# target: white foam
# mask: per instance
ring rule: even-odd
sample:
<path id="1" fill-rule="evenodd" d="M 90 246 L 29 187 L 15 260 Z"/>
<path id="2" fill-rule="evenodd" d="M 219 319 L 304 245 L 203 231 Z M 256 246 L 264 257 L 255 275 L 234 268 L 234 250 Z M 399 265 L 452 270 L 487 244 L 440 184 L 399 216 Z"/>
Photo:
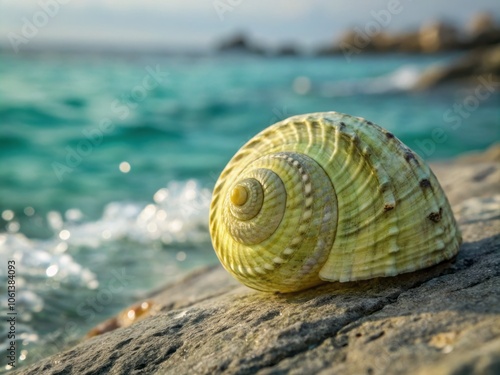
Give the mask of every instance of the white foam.
<path id="1" fill-rule="evenodd" d="M 67 223 L 63 227 L 71 233 L 70 238 L 66 241 L 71 245 L 81 246 L 83 245 L 96 248 L 100 246 L 103 241 L 114 241 L 120 239 L 127 239 L 145 244 L 153 242 L 160 242 L 165 245 L 180 243 L 208 243 L 209 239 L 208 230 L 208 211 L 212 193 L 207 188 L 202 188 L 196 180 L 189 180 L 184 182 L 171 182 L 164 188 L 159 189 L 154 195 L 154 203 L 144 204 L 125 202 L 114 202 L 107 205 L 104 210 L 102 217 L 96 221 L 84 223 Z"/>
<path id="2" fill-rule="evenodd" d="M 411 90 L 417 82 L 421 74 L 419 69 L 412 65 L 405 65 L 388 74 L 377 77 L 359 79 L 355 80 L 345 80 L 327 83 L 322 86 L 322 94 L 329 97 L 348 96 L 362 94 L 378 94 Z"/>

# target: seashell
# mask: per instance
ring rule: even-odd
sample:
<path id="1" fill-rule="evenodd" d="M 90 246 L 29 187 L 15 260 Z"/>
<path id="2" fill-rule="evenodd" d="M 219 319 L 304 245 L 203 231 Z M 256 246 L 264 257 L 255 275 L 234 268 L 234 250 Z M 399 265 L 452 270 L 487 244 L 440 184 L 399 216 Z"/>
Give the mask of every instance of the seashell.
<path id="1" fill-rule="evenodd" d="M 277 123 L 264 130 L 249 141 L 237 152 L 222 172 L 214 189 L 210 212 L 210 230 L 213 246 L 223 266 L 239 281 L 254 289 L 271 292 L 292 292 L 335 281 L 345 282 L 397 275 L 431 266 L 456 256 L 461 242 L 461 236 L 446 196 L 428 165 L 390 132 L 364 119 L 334 112 L 327 112 L 295 116 Z"/>

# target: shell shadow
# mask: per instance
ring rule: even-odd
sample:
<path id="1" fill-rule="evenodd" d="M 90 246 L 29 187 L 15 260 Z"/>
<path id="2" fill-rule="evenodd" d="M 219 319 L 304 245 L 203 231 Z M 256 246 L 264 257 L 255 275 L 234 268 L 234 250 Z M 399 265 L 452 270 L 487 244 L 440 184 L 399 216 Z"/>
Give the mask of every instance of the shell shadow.
<path id="1" fill-rule="evenodd" d="M 474 286 L 500 275 L 500 234 L 474 242 L 463 243 L 457 255 L 449 260 L 428 268 L 391 277 L 384 277 L 361 281 L 341 283 L 340 282 L 326 283 L 313 288 L 297 292 L 283 294 L 279 293 L 271 294 L 259 292 L 248 293 L 247 297 L 257 299 L 266 305 L 270 300 L 286 304 L 304 304 L 310 307 L 318 307 L 329 304 L 337 304 L 344 307 L 350 301 L 369 298 L 381 298 L 386 299 L 388 304 L 398 299 L 403 294 L 411 290 L 414 295 L 418 297 L 419 290 L 422 290 L 422 299 L 426 298 L 429 293 L 436 292 L 435 288 L 450 292 Z M 490 306 L 489 313 L 500 313 L 500 303 Z M 435 311 L 436 307 L 430 306 L 421 306 L 427 312 Z M 469 306 L 475 312 L 474 306 Z M 446 298 L 445 291 L 442 298 Z"/>

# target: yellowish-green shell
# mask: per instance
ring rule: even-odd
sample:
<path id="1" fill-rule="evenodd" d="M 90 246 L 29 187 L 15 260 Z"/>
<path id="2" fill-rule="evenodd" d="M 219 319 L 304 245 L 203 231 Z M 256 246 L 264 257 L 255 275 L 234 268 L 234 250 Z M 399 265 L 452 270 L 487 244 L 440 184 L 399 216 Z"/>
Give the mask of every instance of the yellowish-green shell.
<path id="1" fill-rule="evenodd" d="M 249 287 L 264 291 L 292 292 L 308 288 L 327 281 L 353 281 L 400 274 L 431 266 L 455 256 L 462 240 L 447 199 L 432 171 L 423 160 L 388 131 L 364 119 L 334 112 L 294 116 L 269 127 L 254 137 L 239 150 L 222 172 L 214 189 L 210 215 L 210 229 L 213 246 L 223 266 L 235 277 Z"/>

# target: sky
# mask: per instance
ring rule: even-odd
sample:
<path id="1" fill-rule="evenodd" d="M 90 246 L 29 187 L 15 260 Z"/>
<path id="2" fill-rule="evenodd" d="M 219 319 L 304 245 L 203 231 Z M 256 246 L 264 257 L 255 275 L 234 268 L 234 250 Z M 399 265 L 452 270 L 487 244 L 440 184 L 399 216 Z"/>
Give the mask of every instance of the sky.
<path id="1" fill-rule="evenodd" d="M 445 20 L 453 22 L 460 27 L 465 27 L 471 16 L 479 12 L 489 12 L 500 23 L 500 0 L 494 0 L 319 0 L 100 0 L 0 0 L 0 44 L 5 45 L 16 45 L 19 49 L 50 44 L 59 44 L 75 46 L 106 46 L 143 48 L 184 49 L 188 50 L 212 48 L 220 39 L 241 31 L 246 33 L 253 39 L 268 46 L 291 43 L 310 48 L 338 39 L 346 29 L 357 26 L 362 28 L 377 21 L 383 30 L 391 32 L 414 29 L 431 20 Z M 384 14 L 390 17 L 377 16 Z"/>

